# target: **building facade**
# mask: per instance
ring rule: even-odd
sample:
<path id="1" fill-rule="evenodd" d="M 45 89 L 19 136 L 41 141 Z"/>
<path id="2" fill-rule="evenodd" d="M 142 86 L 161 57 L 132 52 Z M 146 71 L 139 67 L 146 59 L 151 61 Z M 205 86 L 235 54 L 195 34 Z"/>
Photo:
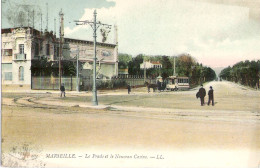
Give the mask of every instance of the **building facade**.
<path id="1" fill-rule="evenodd" d="M 2 46 L 1 50 L 2 68 L 2 85 L 17 85 L 30 87 L 32 84 L 32 76 L 46 76 L 45 70 L 41 70 L 41 74 L 37 73 L 37 68 L 39 68 L 39 60 L 46 60 L 52 64 L 58 65 L 60 52 L 60 46 L 59 39 L 51 32 L 41 32 L 30 27 L 20 27 L 16 28 L 2 29 Z M 75 55 L 77 54 L 72 52 L 78 48 L 79 48 L 79 62 L 84 65 L 80 72 L 81 75 L 91 75 L 94 55 L 93 41 L 89 41 L 74 39 L 65 38 L 62 47 L 61 61 L 75 61 Z M 97 43 L 97 72 L 99 77 L 108 79 L 114 76 L 118 75 L 118 61 L 117 44 Z M 52 67 L 52 71 L 58 71 L 58 67 L 56 65 L 56 69 Z"/>
<path id="2" fill-rule="evenodd" d="M 110 79 L 114 76 L 118 76 L 118 57 L 117 46 L 116 44 L 102 43 L 97 43 L 96 53 L 97 61 L 96 71 L 97 73 L 97 77 L 101 79 Z M 65 38 L 65 43 L 69 45 L 70 51 L 70 58 L 76 58 L 78 53 L 78 58 L 80 63 L 82 64 L 82 68 L 79 73 L 84 77 L 91 75 L 92 75 L 94 56 L 94 45 L 92 41 L 80 40 L 77 39 Z"/>
<path id="3" fill-rule="evenodd" d="M 159 61 L 155 62 L 147 61 L 140 64 L 140 69 L 144 69 L 157 68 L 162 68 L 162 65 Z"/>

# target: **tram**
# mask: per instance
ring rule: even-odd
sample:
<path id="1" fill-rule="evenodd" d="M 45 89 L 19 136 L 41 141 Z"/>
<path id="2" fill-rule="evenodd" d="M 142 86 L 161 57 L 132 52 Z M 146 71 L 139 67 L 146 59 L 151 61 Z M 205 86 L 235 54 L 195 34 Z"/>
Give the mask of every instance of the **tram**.
<path id="1" fill-rule="evenodd" d="M 189 78 L 187 77 L 171 76 L 167 78 L 166 81 L 166 89 L 169 90 L 173 91 L 182 90 L 188 90 L 190 87 L 189 82 Z"/>

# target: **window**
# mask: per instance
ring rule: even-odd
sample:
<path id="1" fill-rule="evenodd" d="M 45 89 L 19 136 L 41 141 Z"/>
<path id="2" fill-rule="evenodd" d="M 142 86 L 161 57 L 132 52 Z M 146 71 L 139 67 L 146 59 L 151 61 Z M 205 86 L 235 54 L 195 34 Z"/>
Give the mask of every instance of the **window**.
<path id="1" fill-rule="evenodd" d="M 12 72 L 5 72 L 4 75 L 4 79 L 7 81 L 12 81 Z"/>
<path id="2" fill-rule="evenodd" d="M 12 49 L 4 49 L 4 56 L 12 56 Z"/>
<path id="3" fill-rule="evenodd" d="M 39 56 L 39 44 L 37 43 L 35 43 L 35 50 L 34 54 L 35 56 Z"/>
<path id="4" fill-rule="evenodd" d="M 25 67 L 21 66 L 19 68 L 19 79 L 20 81 L 24 81 L 24 68 Z"/>
<path id="5" fill-rule="evenodd" d="M 46 44 L 46 55 L 50 55 L 50 44 Z"/>
<path id="6" fill-rule="evenodd" d="M 54 53 L 55 57 L 59 57 L 59 47 L 58 46 L 54 46 Z"/>
<path id="7" fill-rule="evenodd" d="M 19 54 L 24 54 L 24 44 L 19 44 Z"/>

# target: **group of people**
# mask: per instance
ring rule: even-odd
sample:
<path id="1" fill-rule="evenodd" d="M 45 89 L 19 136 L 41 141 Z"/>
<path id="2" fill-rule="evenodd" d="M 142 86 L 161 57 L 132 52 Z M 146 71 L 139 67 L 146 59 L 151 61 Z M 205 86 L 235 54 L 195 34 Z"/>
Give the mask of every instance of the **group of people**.
<path id="1" fill-rule="evenodd" d="M 202 107 L 205 103 L 205 99 L 204 101 L 206 95 L 206 91 L 203 87 L 203 85 L 201 85 L 201 87 L 197 93 L 196 96 L 198 98 L 200 98 L 201 104 Z M 214 95 L 213 93 L 214 91 L 212 86 L 210 86 L 210 90 L 208 92 L 208 104 L 209 106 L 211 102 L 213 107 L 214 105 Z M 64 84 L 61 84 L 61 85 L 60 89 L 61 93 L 60 97 L 62 97 L 62 94 L 65 98 L 66 97 L 65 94 L 65 89 Z M 127 86 L 128 94 L 132 93 L 131 92 L 131 86 L 128 84 Z"/>
<path id="2" fill-rule="evenodd" d="M 198 98 L 200 98 L 201 104 L 202 107 L 205 103 L 204 99 L 206 95 L 206 91 L 203 87 L 203 85 L 201 85 L 201 87 L 197 93 L 196 96 Z M 214 105 L 214 93 L 213 93 L 214 91 L 212 86 L 210 86 L 210 90 L 208 92 L 208 103 L 207 103 L 209 106 L 211 102 L 213 107 Z"/>

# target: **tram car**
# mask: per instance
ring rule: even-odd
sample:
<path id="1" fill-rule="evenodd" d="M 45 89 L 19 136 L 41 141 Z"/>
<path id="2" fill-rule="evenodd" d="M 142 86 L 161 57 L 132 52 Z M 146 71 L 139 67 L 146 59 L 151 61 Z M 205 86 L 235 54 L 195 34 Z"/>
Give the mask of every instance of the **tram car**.
<path id="1" fill-rule="evenodd" d="M 169 90 L 173 91 L 182 90 L 188 90 L 190 87 L 189 82 L 189 78 L 187 77 L 171 76 L 167 78 L 166 81 L 166 89 Z"/>

